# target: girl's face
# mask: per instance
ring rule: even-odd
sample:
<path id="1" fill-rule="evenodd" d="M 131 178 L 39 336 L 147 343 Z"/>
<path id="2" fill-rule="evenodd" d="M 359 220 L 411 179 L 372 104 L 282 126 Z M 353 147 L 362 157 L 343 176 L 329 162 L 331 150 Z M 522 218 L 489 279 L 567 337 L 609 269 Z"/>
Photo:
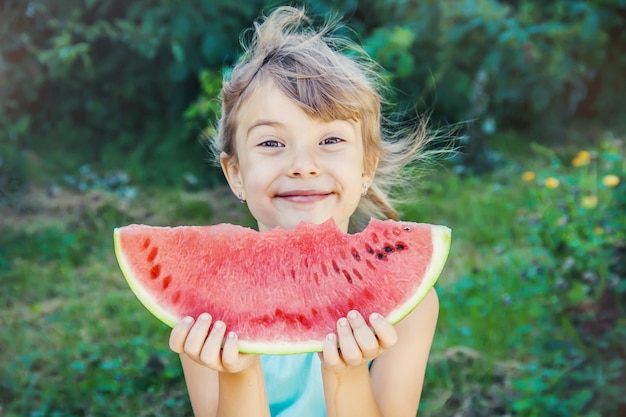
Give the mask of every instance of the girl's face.
<path id="1" fill-rule="evenodd" d="M 249 208 L 258 223 L 259 231 L 267 231 L 278 226 L 287 229 L 293 228 L 301 222 L 320 224 L 332 217 L 341 230 L 347 232 L 350 217 L 357 208 L 365 183 L 368 187 L 372 178 L 364 172 L 364 151 L 360 122 L 339 120 L 327 122 L 311 118 L 270 82 L 254 91 L 241 107 L 237 116 L 236 144 L 237 158 L 232 158 L 222 155 L 222 167 L 233 192 L 246 200 Z"/>

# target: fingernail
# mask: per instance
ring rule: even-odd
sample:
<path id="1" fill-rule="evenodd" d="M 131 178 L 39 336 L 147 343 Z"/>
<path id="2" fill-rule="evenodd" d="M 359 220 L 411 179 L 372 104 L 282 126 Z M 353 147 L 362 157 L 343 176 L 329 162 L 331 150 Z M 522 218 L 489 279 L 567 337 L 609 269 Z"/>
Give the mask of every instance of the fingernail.
<path id="1" fill-rule="evenodd" d="M 372 313 L 370 316 L 370 320 L 372 321 L 376 321 L 381 319 L 382 316 L 378 313 Z"/>
<path id="2" fill-rule="evenodd" d="M 185 324 L 189 324 L 193 323 L 193 318 L 188 316 L 186 317 L 184 317 L 183 322 Z"/>
<path id="3" fill-rule="evenodd" d="M 342 318 L 340 319 L 339 320 L 339 325 L 343 327 L 347 327 L 348 326 L 348 322 L 347 319 L 343 318 Z"/>
<path id="4" fill-rule="evenodd" d="M 235 332 L 232 332 L 232 331 L 228 333 L 228 338 L 231 339 L 235 339 L 236 337 L 236 336 Z"/>
<path id="5" fill-rule="evenodd" d="M 348 313 L 348 317 L 351 319 L 357 319 L 358 317 L 358 313 L 355 311 L 353 310 Z"/>
<path id="6" fill-rule="evenodd" d="M 199 317 L 201 320 L 206 321 L 210 319 L 210 315 L 207 313 L 202 313 Z"/>
<path id="7" fill-rule="evenodd" d="M 223 328 L 224 327 L 224 323 L 220 321 L 218 321 L 214 323 L 214 328 L 219 329 Z"/>
<path id="8" fill-rule="evenodd" d="M 334 342 L 336 338 L 335 334 L 331 333 L 332 334 L 328 334 L 326 338 L 328 342 Z"/>

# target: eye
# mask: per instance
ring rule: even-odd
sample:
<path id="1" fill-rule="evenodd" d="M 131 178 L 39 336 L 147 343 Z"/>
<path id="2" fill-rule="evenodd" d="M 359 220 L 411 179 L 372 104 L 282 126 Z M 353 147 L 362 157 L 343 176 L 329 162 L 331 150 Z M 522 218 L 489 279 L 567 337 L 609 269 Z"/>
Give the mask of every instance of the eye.
<path id="1" fill-rule="evenodd" d="M 324 139 L 319 143 L 322 145 L 328 145 L 340 143 L 344 141 L 343 139 L 336 137 L 329 137 Z"/>
<path id="2" fill-rule="evenodd" d="M 257 146 L 266 147 L 283 147 L 284 145 L 276 140 L 267 140 L 262 142 Z"/>

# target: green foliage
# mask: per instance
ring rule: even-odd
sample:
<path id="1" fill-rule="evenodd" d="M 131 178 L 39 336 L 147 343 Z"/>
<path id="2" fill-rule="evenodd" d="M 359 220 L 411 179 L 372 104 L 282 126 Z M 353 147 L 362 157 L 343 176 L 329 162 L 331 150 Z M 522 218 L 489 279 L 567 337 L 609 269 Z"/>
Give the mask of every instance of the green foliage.
<path id="1" fill-rule="evenodd" d="M 200 93 L 196 101 L 189 106 L 184 115 L 186 121 L 190 128 L 202 129 L 202 137 L 207 141 L 216 134 L 216 124 L 221 114 L 219 98 L 223 79 L 221 73 L 215 73 L 208 70 L 204 70 L 199 73 L 200 89 Z"/>
<path id="2" fill-rule="evenodd" d="M 3 24 L 0 29 L 0 142 L 20 152 L 27 150 L 46 156 L 44 164 L 72 171 L 86 163 L 106 169 L 148 165 L 136 180 L 165 184 L 178 184 L 186 171 L 200 179 L 200 185 L 214 185 L 222 181 L 215 171 L 205 170 L 204 150 L 197 138 L 213 120 L 215 88 L 206 84 L 207 73 L 217 81 L 223 68 L 229 66 L 239 54 L 238 36 L 256 16 L 279 5 L 275 1 L 251 0 L 236 5 L 229 0 L 173 2 L 167 0 L 107 1 L 70 0 L 62 3 L 8 0 L 2 4 Z M 515 126 L 533 127 L 542 132 L 541 142 L 561 134 L 568 122 L 579 116 L 595 117 L 602 121 L 613 118 L 624 105 L 622 74 L 626 70 L 623 3 L 583 0 L 557 2 L 485 0 L 443 1 L 327 1 L 300 1 L 320 16 L 332 11 L 344 16 L 366 48 L 384 67 L 397 93 L 398 109 L 411 119 L 414 104 L 419 111 L 432 112 L 434 119 L 456 122 L 471 119 L 488 131 Z M 169 163 L 158 162 L 163 154 L 170 156 Z M 172 165 L 173 161 L 188 161 L 185 166 Z M 131 158 L 120 162 L 120 154 Z"/>
<path id="3" fill-rule="evenodd" d="M 10 138 L 13 148 L 30 149 L 47 156 L 46 163 L 74 170 L 84 163 L 105 164 L 116 169 L 126 165 L 118 155 L 130 155 L 133 162 L 149 164 L 157 158 L 161 161 L 172 159 L 189 161 L 195 176 L 205 178 L 203 148 L 197 142 L 197 130 L 190 132 L 184 126 L 181 115 L 196 96 L 196 74 L 203 68 L 232 60 L 235 55 L 239 30 L 256 16 L 262 3 L 248 2 L 236 6 L 230 1 L 198 1 L 178 3 L 167 1 L 74 1 L 57 4 L 41 1 L 10 1 L 3 5 L 3 24 L 0 30 L 0 76 L 3 81 L 0 90 L 0 143 Z M 162 163 L 158 169 L 149 170 L 157 174 L 141 180 L 159 183 L 176 183 L 175 170 Z M 70 148 L 73 158 L 66 158 Z M 112 158 L 111 147 L 117 151 Z"/>
<path id="4" fill-rule="evenodd" d="M 9 195 L 15 193 L 21 189 L 26 181 L 26 173 L 24 167 L 24 157 L 14 144 L 8 140 L 6 141 L 0 141 L 0 202 L 8 198 Z"/>
<path id="5" fill-rule="evenodd" d="M 560 132 L 577 115 L 613 118 L 614 109 L 624 106 L 623 85 L 615 80 L 626 70 L 626 60 L 618 52 L 626 47 L 623 29 L 623 7 L 609 2 L 565 1 L 546 3 L 532 0 L 513 2 L 490 0 L 469 0 L 461 2 L 443 2 L 431 0 L 417 2 L 393 1 L 380 4 L 373 30 L 365 39 L 366 48 L 388 71 L 405 108 L 416 102 L 421 110 L 434 109 L 434 116 L 448 121 L 475 120 L 481 123 L 492 117 L 499 126 L 532 126 L 549 131 L 543 139 Z"/>
<path id="6" fill-rule="evenodd" d="M 602 142 L 596 149 L 579 151 L 571 160 L 572 167 L 565 167 L 555 153 L 544 147 L 536 146 L 539 152 L 552 160 L 552 167 L 538 174 L 529 171 L 523 176 L 535 193 L 523 218 L 531 233 L 530 243 L 548 249 L 550 257 L 540 264 L 546 275 L 552 295 L 543 300 L 551 322 L 550 332 L 540 339 L 541 357 L 526 370 L 526 377 L 517 382 L 517 388 L 526 396 L 514 404 L 514 408 L 524 415 L 547 414 L 557 416 L 579 415 L 583 416 L 616 415 L 619 407 L 624 405 L 623 391 L 626 368 L 625 332 L 626 290 L 626 188 L 623 181 L 626 176 L 626 164 L 623 141 L 612 139 Z M 529 395 L 533 392 L 540 392 L 539 396 Z"/>

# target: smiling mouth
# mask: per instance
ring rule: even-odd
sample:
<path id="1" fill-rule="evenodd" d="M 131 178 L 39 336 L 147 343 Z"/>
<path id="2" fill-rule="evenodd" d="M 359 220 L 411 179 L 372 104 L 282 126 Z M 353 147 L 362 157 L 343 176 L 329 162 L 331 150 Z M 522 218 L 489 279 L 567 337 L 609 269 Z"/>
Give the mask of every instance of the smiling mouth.
<path id="1" fill-rule="evenodd" d="M 325 199 L 327 197 L 333 194 L 332 192 L 327 192 L 312 190 L 294 190 L 276 195 L 276 197 L 284 200 L 296 203 L 307 203 L 314 202 Z"/>

